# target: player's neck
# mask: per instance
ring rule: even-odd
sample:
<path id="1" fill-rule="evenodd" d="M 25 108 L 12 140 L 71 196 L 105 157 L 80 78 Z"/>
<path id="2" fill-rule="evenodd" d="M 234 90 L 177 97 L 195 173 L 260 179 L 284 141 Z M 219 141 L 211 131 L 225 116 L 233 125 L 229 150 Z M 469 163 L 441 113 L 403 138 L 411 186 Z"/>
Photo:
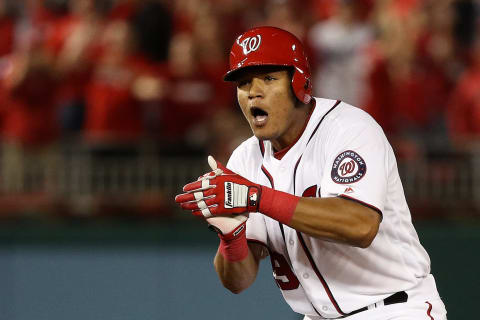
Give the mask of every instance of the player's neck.
<path id="1" fill-rule="evenodd" d="M 272 140 L 271 141 L 272 146 L 277 157 L 281 158 L 299 139 L 302 135 L 307 125 L 311 115 L 315 106 L 315 100 L 312 98 L 312 102 L 307 105 L 301 105 L 296 108 L 294 115 L 293 115 L 296 120 L 292 121 L 292 125 L 284 135 L 278 139 Z"/>

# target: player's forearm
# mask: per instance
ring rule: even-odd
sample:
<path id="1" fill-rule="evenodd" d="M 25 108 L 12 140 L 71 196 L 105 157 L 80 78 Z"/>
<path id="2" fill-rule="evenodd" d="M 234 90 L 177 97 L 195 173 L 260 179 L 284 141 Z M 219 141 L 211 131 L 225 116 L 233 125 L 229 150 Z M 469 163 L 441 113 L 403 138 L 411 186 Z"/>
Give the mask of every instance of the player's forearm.
<path id="1" fill-rule="evenodd" d="M 249 251 L 248 255 L 244 260 L 232 262 L 224 258 L 224 256 L 218 251 L 214 260 L 214 267 L 224 287 L 237 294 L 246 289 L 254 282 L 258 271 L 259 261 L 255 259 L 251 252 Z"/>
<path id="2" fill-rule="evenodd" d="M 340 198 L 335 198 L 301 198 L 298 203 L 289 224 L 288 225 L 297 230 L 318 238 L 351 245 L 364 248 L 368 247 L 376 236 L 381 218 L 379 214 L 372 209 L 352 201 Z"/>
<path id="3" fill-rule="evenodd" d="M 369 246 L 377 233 L 380 220 L 379 214 L 372 209 L 352 201 L 340 198 L 303 198 L 262 186 L 262 197 L 259 208 L 260 212 L 272 218 L 297 230 L 318 238 L 347 244 L 364 248 Z"/>

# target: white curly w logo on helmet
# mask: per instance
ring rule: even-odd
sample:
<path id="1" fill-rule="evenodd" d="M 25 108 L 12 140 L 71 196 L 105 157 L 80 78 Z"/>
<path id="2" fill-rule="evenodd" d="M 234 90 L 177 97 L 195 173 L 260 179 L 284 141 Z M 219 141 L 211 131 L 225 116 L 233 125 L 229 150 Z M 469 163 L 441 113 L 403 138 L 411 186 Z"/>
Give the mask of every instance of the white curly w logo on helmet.
<path id="1" fill-rule="evenodd" d="M 259 48 L 261 41 L 261 35 L 257 35 L 253 37 L 248 37 L 244 39 L 240 42 L 237 41 L 237 42 L 243 49 L 243 53 L 246 55 L 252 52 L 257 50 Z"/>

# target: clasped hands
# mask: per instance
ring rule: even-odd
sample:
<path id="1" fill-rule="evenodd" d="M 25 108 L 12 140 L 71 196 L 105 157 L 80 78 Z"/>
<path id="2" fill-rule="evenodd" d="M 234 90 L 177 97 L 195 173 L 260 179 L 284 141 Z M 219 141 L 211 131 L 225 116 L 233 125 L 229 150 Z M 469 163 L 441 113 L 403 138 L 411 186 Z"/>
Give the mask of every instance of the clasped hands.
<path id="1" fill-rule="evenodd" d="M 240 228 L 237 228 L 245 223 L 248 218 L 248 213 L 258 211 L 262 190 L 262 186 L 254 183 L 231 171 L 218 162 L 212 156 L 208 156 L 208 163 L 212 170 L 199 178 L 197 181 L 189 183 L 182 188 L 185 193 L 176 196 L 175 201 L 180 204 L 181 208 L 185 210 L 191 210 L 193 215 L 203 217 L 216 231 L 225 236 Z"/>
<path id="2" fill-rule="evenodd" d="M 194 215 L 202 217 L 222 235 L 231 235 L 235 236 L 246 221 L 250 212 L 259 212 L 287 226 L 291 221 L 300 198 L 289 193 L 276 190 L 254 183 L 226 168 L 209 155 L 208 162 L 212 171 L 204 175 L 197 180 L 184 186 L 184 194 L 177 195 L 175 199 L 184 210 L 191 210 Z"/>

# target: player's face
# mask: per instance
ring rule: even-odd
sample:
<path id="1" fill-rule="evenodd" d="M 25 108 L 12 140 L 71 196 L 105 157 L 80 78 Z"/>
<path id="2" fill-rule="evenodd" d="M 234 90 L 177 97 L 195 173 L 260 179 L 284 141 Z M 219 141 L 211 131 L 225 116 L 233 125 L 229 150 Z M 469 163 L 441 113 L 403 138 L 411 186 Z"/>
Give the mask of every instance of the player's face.
<path id="1" fill-rule="evenodd" d="M 275 149 L 280 150 L 290 145 L 297 137 L 304 126 L 305 118 L 305 108 L 295 108 L 297 102 L 291 88 L 291 77 L 288 70 L 276 70 L 260 68 L 255 68 L 244 73 L 240 76 L 237 82 L 237 95 L 238 101 L 243 113 L 256 137 L 262 140 L 270 140 Z"/>

